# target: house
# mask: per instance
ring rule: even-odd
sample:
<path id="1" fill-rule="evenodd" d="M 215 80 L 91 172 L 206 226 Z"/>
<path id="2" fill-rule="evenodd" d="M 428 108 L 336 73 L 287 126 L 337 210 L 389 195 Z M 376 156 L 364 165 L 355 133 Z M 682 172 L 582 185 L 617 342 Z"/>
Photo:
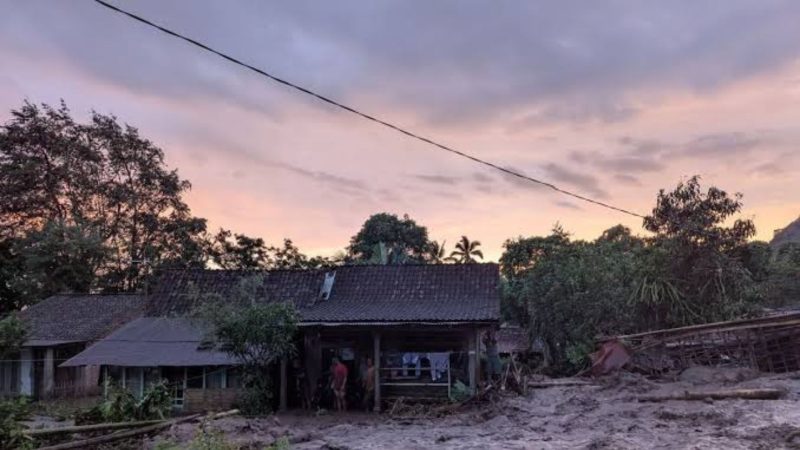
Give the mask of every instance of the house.
<path id="1" fill-rule="evenodd" d="M 123 295 L 63 294 L 50 297 L 21 311 L 18 316 L 26 326 L 28 337 L 16 359 L 0 363 L 0 395 L 26 395 L 37 399 L 54 396 L 73 395 L 96 389 L 98 384 L 99 368 L 91 366 L 65 368 L 57 365 L 75 355 L 97 340 L 104 337 L 113 330 L 145 312 L 146 298 L 139 295 Z"/>
<path id="2" fill-rule="evenodd" d="M 189 410 L 202 409 L 212 402 L 221 408 L 238 386 L 237 362 L 211 349 L 204 349 L 202 325 L 185 318 L 198 303 L 198 292 L 226 298 L 248 277 L 259 276 L 258 302 L 292 302 L 300 315 L 300 335 L 297 342 L 298 354 L 294 361 L 283 361 L 275 370 L 279 380 L 276 397 L 281 408 L 295 405 L 299 396 L 295 375 L 301 371 L 310 382 L 311 394 L 319 396 L 316 385 L 325 386 L 332 359 L 337 357 L 349 367 L 354 392 L 369 357 L 375 362 L 376 408 L 385 399 L 395 397 L 446 397 L 458 380 L 475 389 L 479 380 L 479 346 L 482 333 L 499 325 L 499 269 L 495 264 L 466 264 L 462 265 L 421 265 L 345 266 L 330 270 L 280 270 L 261 272 L 243 271 L 188 270 L 166 271 L 150 294 L 146 317 L 131 322 L 64 363 L 61 367 L 102 366 L 109 377 L 125 380 L 127 386 L 139 390 L 151 379 L 168 378 L 183 396 L 175 402 Z"/>
<path id="3" fill-rule="evenodd" d="M 196 409 L 208 409 L 209 405 L 221 400 L 212 396 L 210 391 L 224 390 L 218 394 L 226 397 L 225 403 L 231 403 L 235 397 L 234 389 L 239 387 L 239 380 L 235 373 L 236 360 L 227 353 L 204 348 L 204 342 L 208 340 L 207 330 L 201 324 L 186 318 L 170 317 L 141 317 L 131 321 L 65 363 L 64 367 L 82 367 L 102 365 L 104 377 L 131 391 L 138 397 L 143 396 L 146 385 L 165 380 L 171 388 L 174 407 L 183 409 L 186 397 L 193 397 Z"/>

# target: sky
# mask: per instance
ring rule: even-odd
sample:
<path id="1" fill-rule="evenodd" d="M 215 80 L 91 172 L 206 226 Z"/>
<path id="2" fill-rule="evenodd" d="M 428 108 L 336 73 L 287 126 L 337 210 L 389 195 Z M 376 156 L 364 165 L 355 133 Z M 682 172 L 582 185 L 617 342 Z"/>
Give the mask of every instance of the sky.
<path id="1" fill-rule="evenodd" d="M 789 0 L 558 1 L 386 0 L 356 1 L 258 1 L 118 0 L 113 3 L 284 78 L 456 148 L 580 194 L 644 214 L 653 208 L 659 189 L 670 189 L 692 175 L 700 175 L 704 185 L 744 194 L 742 217 L 754 220 L 761 240 L 800 216 L 800 2 Z M 87 118 L 91 110 L 115 115 L 165 150 L 167 163 L 193 184 L 186 198 L 194 214 L 208 219 L 212 229 L 222 227 L 277 243 L 288 236 L 306 253 L 329 255 L 345 247 L 367 217 L 375 212 L 406 214 L 427 227 L 431 238 L 451 245 L 462 235 L 481 241 L 487 260 L 497 260 L 507 238 L 546 234 L 558 222 L 577 238 L 592 239 L 619 222 L 642 234 L 641 220 L 570 198 L 451 155 L 305 96 L 102 7 L 92 1 L 0 0 L 0 123 L 25 101 L 54 104 L 63 99 L 79 120 Z"/>

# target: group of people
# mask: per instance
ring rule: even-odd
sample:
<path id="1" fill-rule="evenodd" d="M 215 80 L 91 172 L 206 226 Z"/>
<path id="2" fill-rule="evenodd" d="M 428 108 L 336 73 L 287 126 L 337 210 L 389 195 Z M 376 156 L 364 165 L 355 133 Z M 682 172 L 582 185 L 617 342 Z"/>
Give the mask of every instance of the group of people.
<path id="1" fill-rule="evenodd" d="M 312 409 L 329 405 L 337 411 L 346 411 L 348 407 L 348 399 L 359 402 L 367 412 L 374 407 L 375 379 L 375 369 L 372 358 L 367 358 L 361 362 L 355 384 L 350 378 L 350 370 L 340 357 L 333 357 L 328 373 L 317 380 L 313 390 L 309 382 L 308 376 L 299 359 L 294 361 L 292 365 L 293 375 L 295 382 L 295 391 L 299 399 L 300 406 L 304 409 Z M 355 388 L 354 392 L 349 392 L 351 388 Z"/>
<path id="2" fill-rule="evenodd" d="M 349 368 L 337 357 L 333 357 L 330 373 L 330 387 L 334 394 L 334 410 L 342 412 L 347 410 L 347 389 Z M 362 406 L 365 410 L 369 411 L 374 401 L 375 373 L 374 365 L 371 358 L 367 358 L 365 368 L 360 375 L 360 384 L 363 391 L 361 399 Z"/>

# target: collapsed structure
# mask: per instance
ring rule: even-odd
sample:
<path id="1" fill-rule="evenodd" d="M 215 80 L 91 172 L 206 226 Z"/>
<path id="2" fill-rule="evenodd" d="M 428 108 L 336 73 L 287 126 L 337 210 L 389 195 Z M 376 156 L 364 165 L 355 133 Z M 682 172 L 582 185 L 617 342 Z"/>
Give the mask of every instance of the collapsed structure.
<path id="1" fill-rule="evenodd" d="M 596 354 L 594 372 L 600 374 L 625 364 L 632 370 L 652 375 L 681 370 L 697 365 L 746 367 L 765 372 L 786 372 L 800 370 L 800 311 L 775 313 L 762 317 L 705 324 L 604 338 L 600 340 L 602 350 Z"/>

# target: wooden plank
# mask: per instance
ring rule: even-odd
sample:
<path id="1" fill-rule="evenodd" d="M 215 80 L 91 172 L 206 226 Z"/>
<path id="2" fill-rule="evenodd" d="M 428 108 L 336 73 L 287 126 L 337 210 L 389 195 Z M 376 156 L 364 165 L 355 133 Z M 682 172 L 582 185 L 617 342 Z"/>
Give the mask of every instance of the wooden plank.
<path id="1" fill-rule="evenodd" d="M 638 402 L 659 402 L 671 400 L 703 401 L 707 399 L 717 400 L 728 399 L 772 400 L 779 399 L 787 393 L 781 389 L 739 389 L 737 390 L 703 392 L 694 392 L 686 391 L 680 394 L 644 396 L 638 398 Z"/>
<path id="2" fill-rule="evenodd" d="M 27 430 L 23 433 L 32 437 L 38 437 L 62 434 L 82 433 L 89 432 L 110 430 L 130 428 L 135 428 L 164 422 L 164 420 L 148 420 L 144 421 L 116 422 L 77 426 L 73 426 L 44 429 Z"/>
<path id="3" fill-rule="evenodd" d="M 287 411 L 287 359 L 285 356 L 280 359 L 280 388 L 279 411 Z"/>
<path id="4" fill-rule="evenodd" d="M 52 446 L 45 447 L 41 447 L 40 450 L 65 450 L 83 448 L 90 448 L 99 444 L 103 444 L 117 441 L 162 430 L 176 424 L 196 419 L 202 414 L 196 414 L 143 427 L 118 433 L 114 433 L 106 435 L 77 441 L 73 441 Z"/>
<path id="5" fill-rule="evenodd" d="M 374 382 L 374 412 L 380 412 L 381 406 L 381 393 L 380 370 L 380 355 L 381 337 L 379 332 L 373 332 L 373 352 Z"/>

